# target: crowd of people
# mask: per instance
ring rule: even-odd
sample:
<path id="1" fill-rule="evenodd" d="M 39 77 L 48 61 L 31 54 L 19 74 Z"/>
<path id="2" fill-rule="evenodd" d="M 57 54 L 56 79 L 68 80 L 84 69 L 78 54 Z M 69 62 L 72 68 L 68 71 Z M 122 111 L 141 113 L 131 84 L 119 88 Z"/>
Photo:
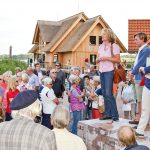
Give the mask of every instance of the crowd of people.
<path id="1" fill-rule="evenodd" d="M 150 112 L 149 106 L 150 86 L 150 78 L 148 73 L 150 73 L 150 65 L 147 64 L 147 57 L 150 56 L 150 49 L 147 45 L 147 37 L 145 33 L 139 33 L 134 36 L 135 42 L 139 48 L 139 51 L 132 69 L 126 73 L 127 79 L 128 80 L 118 83 L 118 93 L 113 92 L 114 86 L 113 80 L 114 76 L 114 63 L 120 63 L 120 48 L 115 42 L 115 37 L 111 29 L 103 29 L 101 34 L 103 43 L 100 45 L 97 56 L 97 62 L 99 66 L 99 71 L 95 70 L 94 65 L 90 64 L 87 69 L 87 72 L 82 73 L 80 67 L 76 66 L 71 67 L 69 76 L 66 77 L 65 73 L 61 70 L 61 64 L 57 62 L 54 67 L 48 71 L 42 69 L 40 63 L 35 63 L 34 68 L 29 67 L 25 70 L 21 70 L 21 68 L 17 67 L 14 76 L 10 70 L 0 76 L 0 121 L 4 123 L 0 123 L 0 132 L 5 137 L 5 140 L 0 140 L 0 146 L 3 150 L 7 149 L 11 143 L 21 147 L 26 145 L 19 145 L 19 139 L 21 138 L 25 140 L 29 137 L 30 141 L 26 141 L 30 145 L 29 149 L 56 149 L 61 150 L 66 149 L 86 150 L 86 147 L 82 139 L 77 136 L 77 127 L 80 120 L 98 119 L 105 120 L 119 121 L 119 114 L 117 109 L 116 98 L 119 94 L 123 102 L 124 119 L 130 119 L 129 123 L 134 124 L 138 124 L 135 134 L 137 136 L 144 136 L 144 131 L 148 123 Z M 120 136 L 126 137 L 121 133 L 125 130 L 129 130 L 128 133 L 135 132 L 125 127 L 119 130 L 118 136 L 122 143 L 124 139 Z M 6 135 L 10 132 L 15 134 L 15 140 Z M 141 80 L 145 74 L 144 87 L 141 83 Z M 11 142 L 4 141 L 8 139 Z M 137 145 L 135 140 L 133 144 Z M 3 127 L 7 124 L 8 127 Z M 25 135 L 22 138 L 21 135 Z"/>

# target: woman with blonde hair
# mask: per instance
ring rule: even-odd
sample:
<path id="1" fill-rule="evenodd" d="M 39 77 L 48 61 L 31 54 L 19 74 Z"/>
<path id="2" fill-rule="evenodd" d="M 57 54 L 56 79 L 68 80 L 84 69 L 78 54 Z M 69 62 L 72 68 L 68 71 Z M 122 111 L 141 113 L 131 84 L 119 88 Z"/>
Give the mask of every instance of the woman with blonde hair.
<path id="1" fill-rule="evenodd" d="M 101 34 L 103 43 L 100 46 L 98 50 L 98 56 L 97 63 L 99 63 L 99 67 L 101 84 L 102 92 L 104 99 L 105 108 L 104 117 L 100 119 L 102 120 L 111 119 L 114 121 L 120 120 L 119 119 L 119 117 L 116 104 L 116 101 L 114 97 L 112 92 L 113 88 L 114 69 L 114 63 L 119 63 L 120 61 L 120 50 L 119 46 L 115 43 L 115 36 L 112 30 L 107 28 L 103 28 L 105 29 L 102 29 Z"/>
<path id="2" fill-rule="evenodd" d="M 6 109 L 7 105 L 7 100 L 6 96 L 7 90 L 8 82 L 12 76 L 12 71 L 7 71 L 3 73 L 3 81 L 2 86 L 4 89 L 5 90 L 3 99 L 2 104 L 4 109 Z"/>
<path id="3" fill-rule="evenodd" d="M 8 85 L 8 90 L 6 94 L 7 102 L 6 113 L 5 114 L 6 118 L 5 119 L 6 121 L 10 121 L 12 119 L 11 114 L 11 109 L 9 107 L 10 103 L 13 99 L 19 92 L 18 88 L 17 90 L 18 82 L 18 81 L 16 77 L 14 76 L 9 80 Z"/>

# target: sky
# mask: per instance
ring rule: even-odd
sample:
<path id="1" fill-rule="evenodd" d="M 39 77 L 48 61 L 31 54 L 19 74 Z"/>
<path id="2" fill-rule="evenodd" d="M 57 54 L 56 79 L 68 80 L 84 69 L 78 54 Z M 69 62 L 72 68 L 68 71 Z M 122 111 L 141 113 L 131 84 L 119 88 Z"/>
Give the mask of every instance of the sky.
<path id="1" fill-rule="evenodd" d="M 0 0 L 0 54 L 9 54 L 9 47 L 11 44 L 13 51 L 13 55 L 20 54 L 26 54 L 31 49 L 32 45 L 32 41 L 37 21 L 37 20 L 58 21 L 65 18 L 81 12 L 84 12 L 87 17 L 91 18 L 96 16 L 101 15 L 125 46 L 128 49 L 128 19 L 150 19 L 149 6 L 150 0 Z"/>

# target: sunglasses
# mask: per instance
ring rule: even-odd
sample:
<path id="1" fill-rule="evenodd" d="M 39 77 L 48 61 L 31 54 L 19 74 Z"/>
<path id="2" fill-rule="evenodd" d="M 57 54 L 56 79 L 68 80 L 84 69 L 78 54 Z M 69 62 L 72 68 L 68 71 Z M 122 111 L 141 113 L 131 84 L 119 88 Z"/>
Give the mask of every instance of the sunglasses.
<path id="1" fill-rule="evenodd" d="M 4 80 L 2 79 L 0 79 L 0 80 Z"/>
<path id="2" fill-rule="evenodd" d="M 53 72 L 51 73 L 55 73 L 57 72 Z"/>
<path id="3" fill-rule="evenodd" d="M 17 83 L 20 81 L 16 80 Z"/>

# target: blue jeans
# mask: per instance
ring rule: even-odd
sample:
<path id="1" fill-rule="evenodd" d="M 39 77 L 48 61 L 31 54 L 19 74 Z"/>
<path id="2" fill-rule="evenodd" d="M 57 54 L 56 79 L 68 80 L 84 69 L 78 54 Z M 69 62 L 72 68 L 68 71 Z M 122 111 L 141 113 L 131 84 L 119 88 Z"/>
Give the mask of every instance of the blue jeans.
<path id="1" fill-rule="evenodd" d="M 108 71 L 110 72 L 106 72 L 100 73 L 101 84 L 102 92 L 104 99 L 105 109 L 104 116 L 111 117 L 113 118 L 111 119 L 118 119 L 119 117 L 116 104 L 116 101 L 114 97 L 112 92 L 113 88 L 113 83 L 114 71 Z"/>
<path id="2" fill-rule="evenodd" d="M 77 127 L 78 123 L 81 119 L 81 111 L 73 111 L 72 114 L 73 114 L 73 118 L 72 129 L 72 133 L 77 135 Z"/>

